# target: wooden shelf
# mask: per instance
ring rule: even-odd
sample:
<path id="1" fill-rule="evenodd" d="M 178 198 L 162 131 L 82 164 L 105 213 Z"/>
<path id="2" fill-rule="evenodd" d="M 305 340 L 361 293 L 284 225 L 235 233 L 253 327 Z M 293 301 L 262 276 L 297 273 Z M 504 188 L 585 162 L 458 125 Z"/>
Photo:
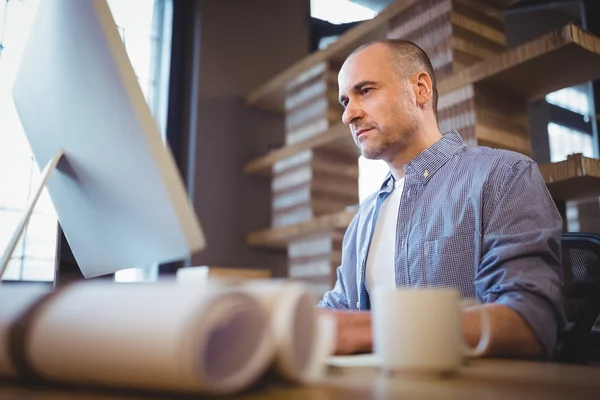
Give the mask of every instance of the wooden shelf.
<path id="1" fill-rule="evenodd" d="M 286 83 L 308 69 L 322 62 L 328 61 L 341 62 L 358 46 L 368 41 L 385 38 L 388 31 L 388 22 L 394 17 L 421 0 L 398 0 L 390 5 L 374 18 L 357 25 L 341 36 L 336 41 L 326 48 L 311 54 L 277 75 L 250 93 L 245 100 L 248 105 L 282 114 L 284 113 L 284 93 Z"/>
<path id="2" fill-rule="evenodd" d="M 249 174 L 259 174 L 267 176 L 271 176 L 271 168 L 274 163 L 306 150 L 318 148 L 330 149 L 332 151 L 352 155 L 359 156 L 360 152 L 358 148 L 355 144 L 349 129 L 345 124 L 339 123 L 322 133 L 292 145 L 288 145 L 276 150 L 271 151 L 262 157 L 254 159 L 247 163 L 244 167 L 244 173 Z"/>
<path id="3" fill-rule="evenodd" d="M 600 74 L 600 38 L 583 30 L 576 25 L 571 24 L 500 54 L 492 56 L 484 61 L 462 70 L 456 74 L 440 82 L 437 89 L 441 95 L 469 84 L 485 84 L 519 96 L 526 99 L 534 99 L 556 90 L 599 78 Z"/>
<path id="4" fill-rule="evenodd" d="M 266 229 L 254 232 L 247 235 L 246 242 L 248 246 L 276 249 L 286 249 L 288 244 L 292 240 L 323 232 L 326 232 L 337 229 L 345 229 L 350 223 L 355 214 L 355 211 L 342 211 L 335 213 L 321 216 L 306 222 L 282 227 Z"/>
<path id="5" fill-rule="evenodd" d="M 541 165 L 539 168 L 542 175 L 553 198 L 560 201 L 574 200 L 595 197 L 600 197 L 600 160 L 584 157 L 580 154 L 576 154 L 568 157 L 566 161 L 559 162 Z"/>

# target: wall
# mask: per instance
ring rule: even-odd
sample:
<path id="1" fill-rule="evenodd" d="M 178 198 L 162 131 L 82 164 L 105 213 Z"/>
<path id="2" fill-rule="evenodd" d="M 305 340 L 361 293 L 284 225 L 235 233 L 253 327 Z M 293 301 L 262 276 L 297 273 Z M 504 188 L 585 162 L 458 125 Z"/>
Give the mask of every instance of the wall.
<path id="1" fill-rule="evenodd" d="M 285 68 L 308 54 L 309 28 L 309 0 L 264 0 L 248 1 L 226 0 L 198 0 L 196 8 L 196 39 L 200 39 L 199 48 L 197 122 L 195 143 L 190 142 L 196 152 L 193 167 L 193 202 L 207 237 L 207 248 L 192 258 L 191 265 L 244 266 L 257 268 L 266 267 L 273 269 L 274 275 L 282 275 L 285 270 L 285 254 L 247 248 L 244 237 L 248 232 L 270 226 L 270 179 L 244 175 L 242 171 L 245 162 L 270 145 L 284 143 L 284 124 L 283 117 L 247 107 L 244 103 L 244 95 Z"/>

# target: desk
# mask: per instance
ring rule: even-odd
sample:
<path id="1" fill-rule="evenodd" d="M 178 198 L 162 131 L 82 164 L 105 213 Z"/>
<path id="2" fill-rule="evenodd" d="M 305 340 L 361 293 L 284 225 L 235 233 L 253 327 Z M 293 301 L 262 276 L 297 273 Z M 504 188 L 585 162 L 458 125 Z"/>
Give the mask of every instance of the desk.
<path id="1" fill-rule="evenodd" d="M 576 366 L 560 364 L 501 360 L 475 360 L 465 367 L 458 376 L 439 380 L 398 378 L 385 377 L 375 368 L 331 369 L 328 375 L 321 383 L 310 386 L 289 386 L 281 384 L 269 383 L 239 395 L 227 397 L 240 400 L 281 399 L 287 400 L 304 399 L 330 400 L 423 398 L 428 399 L 534 399 L 600 399 L 600 366 Z M 14 383 L 4 382 L 0 384 L 0 399 L 29 400 L 79 399 L 86 400 L 149 400 L 157 398 L 177 398 L 171 395 L 136 394 L 120 392 L 54 388 L 35 388 L 20 386 Z M 182 398 L 200 398 L 200 396 Z"/>

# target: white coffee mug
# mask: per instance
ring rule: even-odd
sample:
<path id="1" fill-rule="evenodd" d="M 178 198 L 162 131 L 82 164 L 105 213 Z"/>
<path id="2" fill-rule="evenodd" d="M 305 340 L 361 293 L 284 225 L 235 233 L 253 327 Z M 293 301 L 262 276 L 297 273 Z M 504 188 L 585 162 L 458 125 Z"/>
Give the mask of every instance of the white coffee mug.
<path id="1" fill-rule="evenodd" d="M 376 288 L 371 295 L 373 342 L 374 352 L 384 371 L 435 374 L 455 373 L 462 364 L 464 357 L 478 357 L 487 349 L 490 338 L 490 327 L 487 313 L 483 312 L 481 318 L 481 334 L 479 344 L 474 348 L 469 348 L 464 341 L 461 326 L 461 309 L 458 291 L 444 288 L 400 288 L 394 289 Z"/>

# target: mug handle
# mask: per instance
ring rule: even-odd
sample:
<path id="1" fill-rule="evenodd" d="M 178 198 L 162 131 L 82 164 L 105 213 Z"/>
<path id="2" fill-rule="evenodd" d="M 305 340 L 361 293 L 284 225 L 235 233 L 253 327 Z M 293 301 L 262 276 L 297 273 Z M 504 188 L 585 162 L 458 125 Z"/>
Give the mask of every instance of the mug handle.
<path id="1" fill-rule="evenodd" d="M 480 332 L 480 338 L 478 343 L 475 347 L 471 347 L 463 341 L 463 352 L 464 356 L 469 357 L 479 357 L 486 351 L 488 347 L 490 342 L 491 332 L 491 327 L 487 310 L 484 308 L 480 308 L 480 319 L 481 323 Z"/>

